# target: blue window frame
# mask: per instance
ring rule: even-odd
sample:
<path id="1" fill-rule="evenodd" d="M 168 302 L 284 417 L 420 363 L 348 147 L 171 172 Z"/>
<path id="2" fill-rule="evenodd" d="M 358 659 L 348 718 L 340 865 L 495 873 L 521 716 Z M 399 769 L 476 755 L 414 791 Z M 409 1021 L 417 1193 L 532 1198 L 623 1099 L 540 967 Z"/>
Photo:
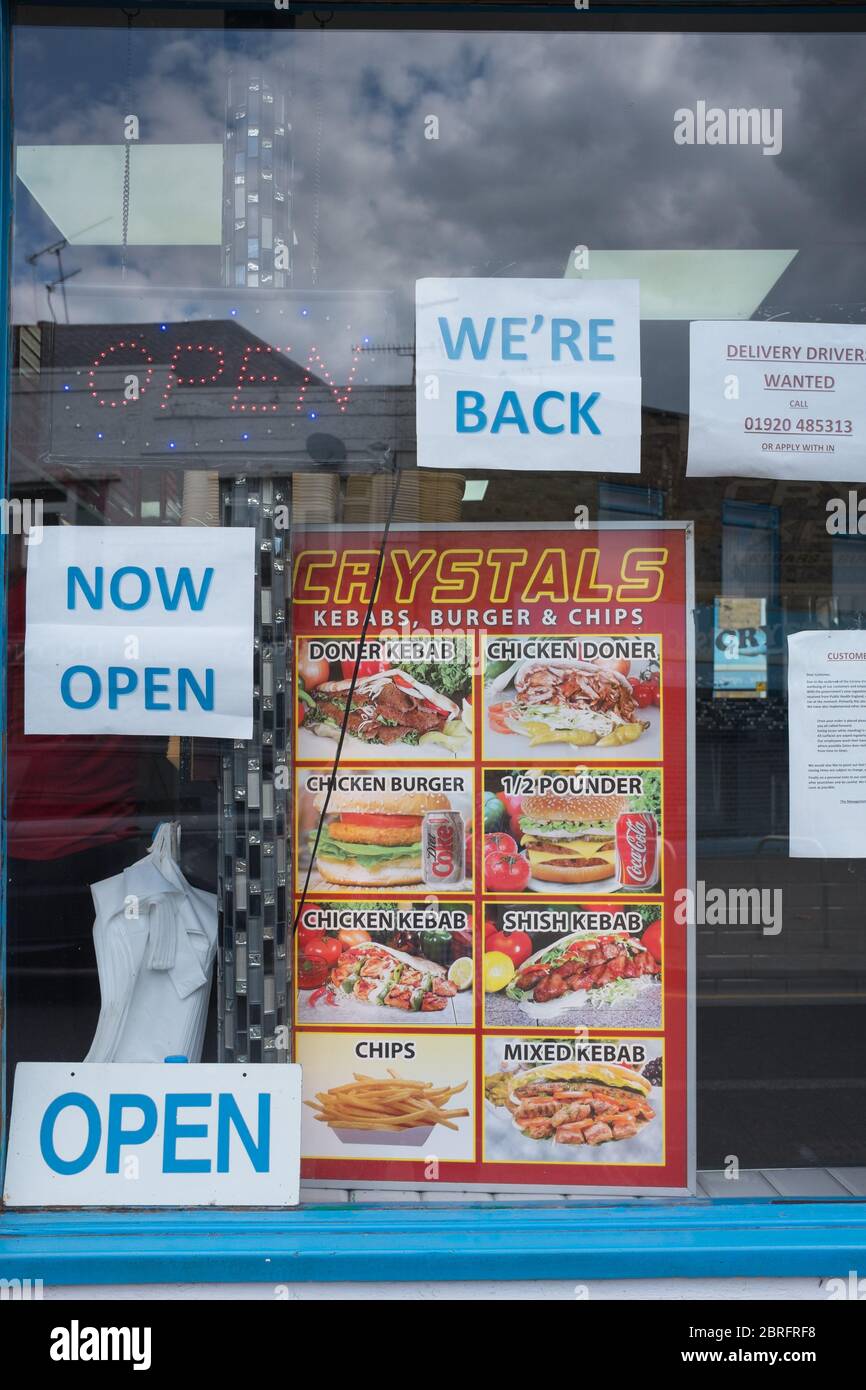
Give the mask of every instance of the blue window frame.
<path id="1" fill-rule="evenodd" d="M 0 410 L 2 414 L 2 458 L 0 464 L 3 497 L 9 496 L 6 437 L 7 433 L 10 322 L 9 317 L 8 238 L 12 207 L 12 169 L 10 20 L 8 4 L 3 0 L 0 6 L 0 212 L 3 228 L 3 244 L 0 250 L 0 303 L 3 307 L 4 319 L 0 342 Z M 6 948 L 6 782 L 5 765 L 0 768 L 0 910 L 0 1116 L 5 1116 L 7 1112 L 5 1050 Z M 2 603 L 0 607 L 0 638 L 3 654 L 3 678 L 0 682 L 0 725 L 6 734 L 6 683 L 5 679 L 7 643 L 6 598 L 6 534 L 0 530 L 0 566 L 2 570 Z M 0 1134 L 0 1175 L 5 1168 L 6 1128 L 4 1122 Z"/>
<path id="2" fill-rule="evenodd" d="M 663 490 L 652 487 L 642 487 L 630 484 L 604 482 L 599 485 L 598 498 L 598 514 L 600 520 L 635 519 L 661 519 L 665 516 L 664 495 Z"/>

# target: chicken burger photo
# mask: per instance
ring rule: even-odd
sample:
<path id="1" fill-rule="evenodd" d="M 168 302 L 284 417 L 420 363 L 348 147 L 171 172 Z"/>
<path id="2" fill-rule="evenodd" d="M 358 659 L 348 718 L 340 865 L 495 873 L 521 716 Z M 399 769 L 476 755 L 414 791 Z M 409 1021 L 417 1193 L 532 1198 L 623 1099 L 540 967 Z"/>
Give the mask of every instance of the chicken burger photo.
<path id="1" fill-rule="evenodd" d="M 328 805 L 328 817 L 322 829 L 314 866 L 323 878 L 331 883 L 352 888 L 388 887 L 423 884 L 422 853 L 422 818 L 430 811 L 451 810 L 450 798 L 442 793 L 404 793 L 396 791 L 382 791 L 372 794 L 332 793 Z M 320 813 L 324 804 L 324 793 L 316 799 L 316 808 Z"/>

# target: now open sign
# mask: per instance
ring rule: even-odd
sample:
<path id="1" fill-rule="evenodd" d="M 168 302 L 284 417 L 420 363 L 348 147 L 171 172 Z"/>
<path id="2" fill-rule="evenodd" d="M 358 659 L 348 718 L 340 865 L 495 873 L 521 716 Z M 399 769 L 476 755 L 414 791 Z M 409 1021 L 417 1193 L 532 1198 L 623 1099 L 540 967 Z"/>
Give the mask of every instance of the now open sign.
<path id="1" fill-rule="evenodd" d="M 511 278 L 425 278 L 416 282 L 417 437 L 419 467 L 632 472 L 640 470 L 641 402 L 638 281 L 621 280 L 566 280 Z"/>
<path id="2" fill-rule="evenodd" d="M 28 554 L 25 659 L 25 734 L 157 734 L 248 739 L 252 736 L 253 682 L 254 530 L 245 528 L 58 527 L 45 529 L 42 543 Z"/>
<path id="3" fill-rule="evenodd" d="M 21 1063 L 15 1072 L 4 1200 L 9 1206 L 281 1206 L 297 1204 L 299 1187 L 301 1080 L 298 1065 L 140 1064 Z"/>

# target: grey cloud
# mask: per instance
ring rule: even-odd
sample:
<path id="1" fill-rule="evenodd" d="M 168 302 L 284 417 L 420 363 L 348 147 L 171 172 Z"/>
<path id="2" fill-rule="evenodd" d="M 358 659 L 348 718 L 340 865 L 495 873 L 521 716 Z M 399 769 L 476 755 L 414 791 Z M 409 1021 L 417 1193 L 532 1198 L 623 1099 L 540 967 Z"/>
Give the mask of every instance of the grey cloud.
<path id="1" fill-rule="evenodd" d="M 800 269 L 790 273 L 798 296 L 846 301 L 862 295 L 862 122 L 859 116 L 865 38 L 861 36 L 722 34 L 405 34 L 306 32 L 263 34 L 247 41 L 277 81 L 286 81 L 292 94 L 298 289 L 310 282 L 319 55 L 322 66 L 320 286 L 395 292 L 398 308 L 394 332 L 411 337 L 414 279 L 433 274 L 560 275 L 577 241 L 599 248 L 714 247 L 805 247 Z M 95 30 L 87 39 L 97 50 L 80 69 L 81 35 L 34 31 L 18 49 L 20 138 L 37 144 L 112 139 L 122 92 L 122 34 Z M 136 36 L 135 96 L 145 138 L 153 140 L 219 140 L 223 126 L 225 66 L 237 58 L 233 38 L 211 30 Z M 762 158 L 759 149 L 680 147 L 673 143 L 673 112 L 700 99 L 719 106 L 780 106 L 784 113 L 784 149 L 777 159 Z M 207 279 L 186 254 L 173 253 L 139 271 L 151 285 Z M 109 260 L 95 255 L 80 278 L 82 285 L 104 282 Z M 432 113 L 440 120 L 440 140 L 424 140 L 424 118 Z M 114 89 L 95 77 L 107 64 L 116 77 Z M 822 250 L 828 243 L 848 245 L 843 255 Z"/>

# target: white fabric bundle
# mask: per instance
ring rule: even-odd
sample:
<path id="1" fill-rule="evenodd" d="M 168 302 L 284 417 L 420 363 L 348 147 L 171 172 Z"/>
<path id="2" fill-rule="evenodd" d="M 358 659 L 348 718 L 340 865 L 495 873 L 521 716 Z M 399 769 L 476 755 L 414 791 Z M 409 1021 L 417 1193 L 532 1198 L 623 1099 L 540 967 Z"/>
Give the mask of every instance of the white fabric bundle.
<path id="1" fill-rule="evenodd" d="M 166 822 L 159 827 L 147 855 L 120 874 L 90 886 L 95 908 L 94 940 L 101 993 L 101 1009 L 94 1039 L 85 1062 L 163 1062 L 166 1056 L 185 1055 L 192 1064 L 201 1058 L 212 972 L 217 944 L 217 896 L 189 886 L 171 854 L 171 827 Z"/>

